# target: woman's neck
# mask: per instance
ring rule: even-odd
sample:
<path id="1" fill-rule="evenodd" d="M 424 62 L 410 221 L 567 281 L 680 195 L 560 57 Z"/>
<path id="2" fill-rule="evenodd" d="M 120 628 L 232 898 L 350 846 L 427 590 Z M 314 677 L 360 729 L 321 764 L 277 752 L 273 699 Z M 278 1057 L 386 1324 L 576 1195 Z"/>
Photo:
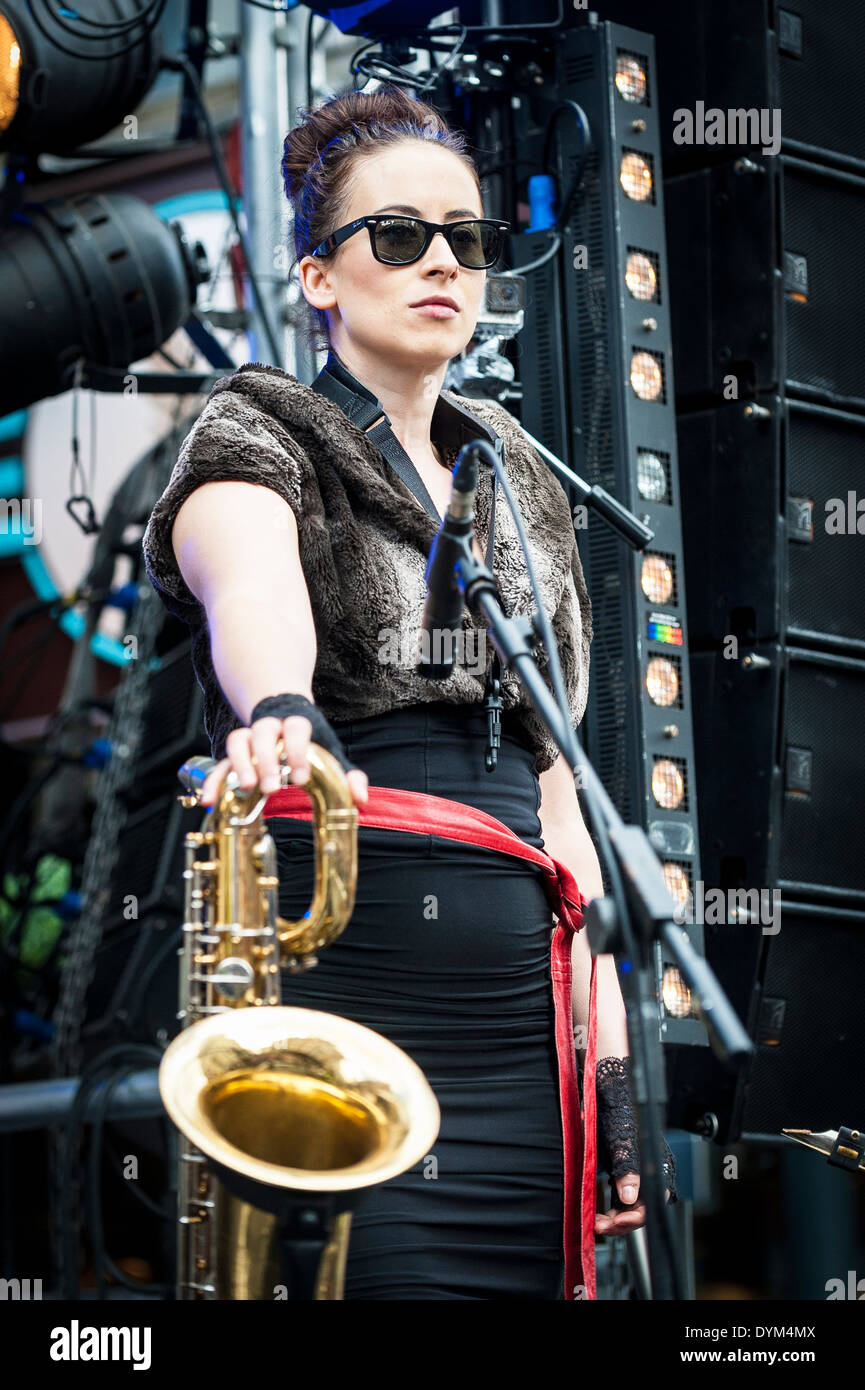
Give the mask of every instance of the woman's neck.
<path id="1" fill-rule="evenodd" d="M 399 365 L 373 358 L 356 349 L 342 346 L 336 354 L 345 367 L 369 390 L 379 399 L 390 420 L 395 435 L 409 456 L 437 457 L 431 438 L 431 424 L 447 364 L 433 371 L 426 368 L 413 368 L 411 364 Z"/>

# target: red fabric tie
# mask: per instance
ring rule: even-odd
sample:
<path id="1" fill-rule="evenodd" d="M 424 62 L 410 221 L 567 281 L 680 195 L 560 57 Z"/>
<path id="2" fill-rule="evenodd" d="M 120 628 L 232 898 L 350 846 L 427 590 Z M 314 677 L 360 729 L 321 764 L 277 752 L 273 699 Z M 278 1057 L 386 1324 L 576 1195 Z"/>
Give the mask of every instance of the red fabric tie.
<path id="1" fill-rule="evenodd" d="M 581 1119 L 572 1016 L 572 982 L 571 939 L 582 926 L 585 900 L 568 868 L 545 852 L 526 843 L 504 823 L 477 808 L 437 796 L 371 785 L 367 805 L 357 807 L 359 826 L 385 828 L 467 842 L 527 860 L 541 868 L 550 905 L 558 920 L 551 940 L 551 967 L 563 1137 L 564 1181 L 564 1211 L 563 1236 L 565 1300 L 596 1299 L 594 1228 L 597 1161 L 595 1080 L 597 1036 L 596 1003 L 596 958 L 592 956 L 587 1044 L 583 1080 L 583 1115 Z M 313 820 L 312 804 L 305 788 L 293 785 L 271 794 L 265 803 L 264 818 L 286 817 L 307 821 Z"/>

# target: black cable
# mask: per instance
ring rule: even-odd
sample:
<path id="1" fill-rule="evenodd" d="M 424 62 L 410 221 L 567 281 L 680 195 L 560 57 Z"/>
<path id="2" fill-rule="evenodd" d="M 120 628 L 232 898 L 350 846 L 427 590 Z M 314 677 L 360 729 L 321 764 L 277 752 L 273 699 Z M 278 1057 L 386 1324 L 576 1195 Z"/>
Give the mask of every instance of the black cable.
<path id="1" fill-rule="evenodd" d="M 126 33 L 148 21 L 149 13 L 159 8 L 160 0 L 149 0 L 135 16 L 124 20 L 99 20 L 93 19 L 76 11 L 74 17 L 80 23 L 100 32 L 93 37 L 103 37 Z M 67 22 L 70 13 L 64 14 L 61 9 L 57 9 L 53 16 L 60 27 L 62 27 L 74 37 L 86 37 L 77 33 L 73 26 Z"/>
<path id="2" fill-rule="evenodd" d="M 308 19 L 306 34 L 305 59 L 305 83 L 307 108 L 311 107 L 313 100 L 312 75 L 312 54 L 318 46 L 331 24 L 330 18 L 321 16 L 325 21 L 317 36 L 313 37 L 315 19 L 320 17 L 311 9 Z"/>
<path id="3" fill-rule="evenodd" d="M 349 61 L 349 70 L 353 78 L 363 74 L 365 83 L 373 79 L 386 79 L 395 85 L 414 88 L 422 94 L 431 90 L 461 52 L 468 31 L 465 25 L 457 23 L 402 35 L 402 41 L 410 48 L 421 48 L 429 52 L 431 62 L 429 71 L 423 74 L 411 72 L 386 58 L 381 54 L 371 54 L 369 61 L 364 63 L 360 62 L 361 56 L 377 44 L 384 45 L 387 41 L 380 37 L 372 39 L 355 50 Z M 446 47 L 437 43 L 437 36 L 442 33 L 456 33 L 456 42 Z M 447 56 L 437 65 L 433 59 L 433 49 L 440 49 Z M 358 90 L 356 80 L 353 89 Z"/>
<path id="4" fill-rule="evenodd" d="M 562 200 L 556 221 L 552 228 L 544 229 L 552 232 L 551 245 L 541 256 L 525 265 L 503 272 L 504 276 L 521 276 L 531 273 L 549 263 L 558 253 L 562 245 L 564 228 L 571 204 L 584 176 L 588 139 L 588 121 L 581 107 L 571 99 L 565 99 L 556 106 L 550 116 L 545 130 L 542 166 L 544 172 L 549 173 L 549 156 L 553 130 L 560 114 L 565 110 L 570 110 L 577 118 L 580 128 L 582 140 L 577 169 L 567 193 Z"/>
<path id="5" fill-rule="evenodd" d="M 115 58 L 123 56 L 138 47 L 149 35 L 158 23 L 166 4 L 166 0 L 154 0 L 159 11 L 141 36 L 125 47 L 107 53 L 103 50 L 99 52 L 82 52 L 74 50 L 61 43 L 56 36 L 44 24 L 36 12 L 33 0 L 28 0 L 28 8 L 35 22 L 47 40 L 54 48 L 68 56 L 85 61 L 97 61 L 103 64 Z M 55 15 L 58 25 L 65 29 L 69 28 Z M 72 30 L 73 36 L 86 40 L 87 35 L 77 34 Z M 142 23 L 141 19 L 137 19 L 135 23 Z M 94 39 L 100 36 L 104 40 L 104 36 L 94 35 Z"/>
<path id="6" fill-rule="evenodd" d="M 564 99 L 557 103 L 550 116 L 545 129 L 542 162 L 543 173 L 549 173 L 549 158 L 554 130 L 560 116 L 567 110 L 577 119 L 581 136 L 581 145 L 576 172 L 566 195 L 562 200 L 556 223 L 556 231 L 563 231 L 571 203 L 584 175 L 589 133 L 588 120 L 582 108 L 573 99 Z"/>
<path id="7" fill-rule="evenodd" d="M 374 45 L 380 41 L 376 39 L 366 42 L 354 51 L 349 61 L 349 71 L 354 79 L 357 75 L 357 70 L 355 67 L 355 61 L 360 55 L 374 47 Z M 356 81 L 353 83 L 355 91 L 359 90 Z M 364 84 L 370 79 L 366 76 Z"/>
<path id="8" fill-rule="evenodd" d="M 157 949 L 153 951 L 143 969 L 137 971 L 134 977 L 134 988 L 130 993 L 125 1006 L 130 1022 L 137 1021 L 140 1008 L 146 995 L 147 989 L 153 977 L 161 967 L 166 957 L 177 950 L 183 935 L 179 926 L 172 929 L 166 928 L 166 938 Z"/>
<path id="9" fill-rule="evenodd" d="M 113 1169 L 126 1185 L 126 1190 L 137 1200 L 155 1215 L 161 1219 L 170 1221 L 175 1218 L 176 1212 L 174 1204 L 168 1210 L 162 1206 L 136 1183 L 130 1185 L 123 1171 L 123 1162 L 120 1155 L 112 1146 L 107 1136 L 103 1136 L 103 1148 Z"/>
<path id="10" fill-rule="evenodd" d="M 310 10 L 308 17 L 306 29 L 305 56 L 305 81 L 306 103 L 307 108 L 311 107 L 313 98 L 312 89 L 312 45 L 314 26 L 316 15 L 315 10 Z"/>
<path id="11" fill-rule="evenodd" d="M 171 60 L 170 66 L 178 68 L 186 73 L 206 130 L 219 180 L 227 199 L 229 213 L 244 256 L 247 274 L 275 365 L 281 368 L 283 364 L 282 354 L 278 346 L 276 334 L 260 289 L 247 239 L 241 227 L 237 211 L 238 196 L 232 186 L 215 127 L 204 99 L 198 74 L 187 55 L 181 54 L 178 58 Z"/>
<path id="12" fill-rule="evenodd" d="M 135 1064 L 126 1064 L 119 1067 L 107 1081 L 98 1101 L 92 1127 L 88 1169 L 88 1179 L 86 1208 L 89 1212 L 89 1230 L 99 1300 L 104 1300 L 105 1294 L 104 1274 L 106 1269 L 119 1284 L 138 1293 L 165 1295 L 169 1287 L 163 1284 L 150 1284 L 128 1277 L 112 1259 L 105 1248 L 101 1195 L 101 1160 L 103 1131 L 111 1098 L 118 1085 L 136 1070 Z"/>
<path id="13" fill-rule="evenodd" d="M 101 1175 L 100 1168 L 102 1131 L 108 1103 L 120 1081 L 125 1080 L 135 1069 L 133 1065 L 126 1065 L 118 1068 L 104 1086 L 102 1093 L 97 1100 L 92 1124 L 90 1145 L 87 1163 L 87 1181 L 85 1203 L 85 1217 L 90 1243 L 97 1289 L 97 1297 L 101 1302 L 105 1297 L 104 1269 L 105 1255 L 101 1200 Z"/>
<path id="14" fill-rule="evenodd" d="M 58 1249 L 60 1263 L 57 1271 L 62 1298 L 76 1300 L 80 1297 L 80 1277 L 78 1265 L 79 1236 L 77 1222 L 71 1209 L 71 1175 L 78 1170 L 80 1133 L 92 1089 L 103 1079 L 101 1073 L 109 1063 L 119 1063 L 121 1058 L 129 1062 L 162 1060 L 159 1048 L 149 1045 L 114 1044 L 93 1059 L 85 1066 L 79 1079 L 79 1084 L 68 1113 L 60 1128 L 59 1210 L 56 1215 L 59 1242 Z"/>

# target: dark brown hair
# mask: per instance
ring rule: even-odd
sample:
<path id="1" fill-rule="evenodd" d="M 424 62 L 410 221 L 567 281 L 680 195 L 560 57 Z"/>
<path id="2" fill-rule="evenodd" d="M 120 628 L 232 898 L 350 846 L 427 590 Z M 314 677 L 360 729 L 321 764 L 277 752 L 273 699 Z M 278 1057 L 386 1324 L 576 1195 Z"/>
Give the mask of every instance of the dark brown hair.
<path id="1" fill-rule="evenodd" d="M 306 255 L 343 222 L 351 173 L 358 160 L 409 138 L 433 142 L 457 155 L 472 174 L 481 193 L 479 173 L 462 134 L 451 129 L 434 107 L 408 95 L 402 87 L 390 84 L 371 93 L 353 92 L 338 94 L 317 108 L 298 108 L 299 122 L 285 137 L 281 167 L 285 193 L 294 210 L 294 240 L 296 256 L 291 269 Z M 329 347 L 327 312 L 309 307 L 313 324 L 308 340 L 316 350 Z"/>

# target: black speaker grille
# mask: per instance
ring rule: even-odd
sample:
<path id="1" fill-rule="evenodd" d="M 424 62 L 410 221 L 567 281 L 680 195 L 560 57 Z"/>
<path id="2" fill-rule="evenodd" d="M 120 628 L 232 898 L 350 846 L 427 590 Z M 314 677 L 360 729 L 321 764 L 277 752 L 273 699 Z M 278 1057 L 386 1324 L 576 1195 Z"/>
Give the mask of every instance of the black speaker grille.
<path id="1" fill-rule="evenodd" d="M 598 743 L 588 749 L 607 791 L 622 817 L 629 823 L 632 819 L 631 789 L 633 784 L 634 728 L 629 713 L 633 704 L 633 695 L 628 686 L 629 661 L 625 657 L 622 577 L 623 563 L 620 544 L 607 528 L 589 531 L 581 547 L 593 608 L 591 725 Z"/>
<path id="2" fill-rule="evenodd" d="M 173 908 L 179 915 L 182 905 L 182 858 L 178 848 L 182 843 L 184 828 L 197 828 L 202 816 L 199 811 L 197 820 L 179 804 L 174 792 L 152 801 L 146 806 L 131 813 L 126 819 L 120 834 L 120 850 L 106 901 L 105 932 L 109 933 L 130 918 L 126 897 L 135 894 L 138 918 L 144 915 L 158 899 L 167 910 Z"/>
<path id="3" fill-rule="evenodd" d="M 776 20 L 778 39 L 778 78 L 784 139 L 791 139 L 861 160 L 865 149 L 865 106 L 862 101 L 861 55 L 865 49 L 865 11 L 860 0 L 793 0 L 786 4 L 781 2 Z M 801 53 L 795 53 L 801 39 Z"/>
<path id="4" fill-rule="evenodd" d="M 862 715 L 865 704 L 865 663 L 840 662 L 822 663 L 790 652 L 786 685 L 786 735 L 781 767 L 788 766 L 788 751 L 795 750 L 799 774 L 793 785 L 787 771 L 778 878 L 798 885 L 828 885 L 837 889 L 865 891 L 865 856 L 861 852 L 860 833 L 865 820 L 865 788 L 859 744 Z"/>
<path id="5" fill-rule="evenodd" d="M 787 337 L 786 379 L 815 391 L 865 401 L 865 285 L 861 273 L 862 248 L 865 244 L 865 180 L 843 180 L 812 168 L 806 171 L 782 161 L 784 182 L 783 253 L 804 258 L 808 283 L 803 302 L 788 292 L 784 297 Z"/>
<path id="6" fill-rule="evenodd" d="M 161 748 L 170 747 L 190 738 L 199 730 L 203 737 L 200 709 L 199 691 L 190 657 L 191 642 L 187 639 L 178 647 L 159 659 L 160 665 L 154 669 L 149 688 L 149 699 L 144 721 L 141 749 L 142 756 L 149 758 Z"/>
<path id="7" fill-rule="evenodd" d="M 615 491 L 614 465 L 611 424 L 611 384 L 608 339 L 608 289 L 604 268 L 604 234 L 598 185 L 599 165 L 597 153 L 587 159 L 583 193 L 575 220 L 575 240 L 587 247 L 588 267 L 576 281 L 578 358 L 576 366 L 579 380 L 580 424 L 585 449 L 584 466 L 591 482 Z"/>
<path id="8" fill-rule="evenodd" d="M 804 1128 L 819 1131 L 861 1124 L 862 1077 L 865 1072 L 865 1035 L 861 1020 L 861 982 L 865 968 L 865 918 L 853 923 L 785 914 L 782 903 L 780 931 L 770 941 L 762 994 L 761 1016 L 774 1026 L 764 1031 L 775 1039 L 774 1045 L 759 1045 L 753 1064 L 741 1125 L 744 1131 L 778 1134 L 782 1128 Z"/>
<path id="9" fill-rule="evenodd" d="M 812 539 L 796 539 L 799 527 L 788 528 L 789 624 L 794 627 L 865 642 L 865 537 L 854 531 L 827 531 L 827 503 L 831 498 L 843 502 L 844 525 L 848 522 L 848 492 L 865 497 L 865 425 L 827 411 L 816 414 L 790 408 L 788 426 L 788 498 L 811 504 Z"/>

